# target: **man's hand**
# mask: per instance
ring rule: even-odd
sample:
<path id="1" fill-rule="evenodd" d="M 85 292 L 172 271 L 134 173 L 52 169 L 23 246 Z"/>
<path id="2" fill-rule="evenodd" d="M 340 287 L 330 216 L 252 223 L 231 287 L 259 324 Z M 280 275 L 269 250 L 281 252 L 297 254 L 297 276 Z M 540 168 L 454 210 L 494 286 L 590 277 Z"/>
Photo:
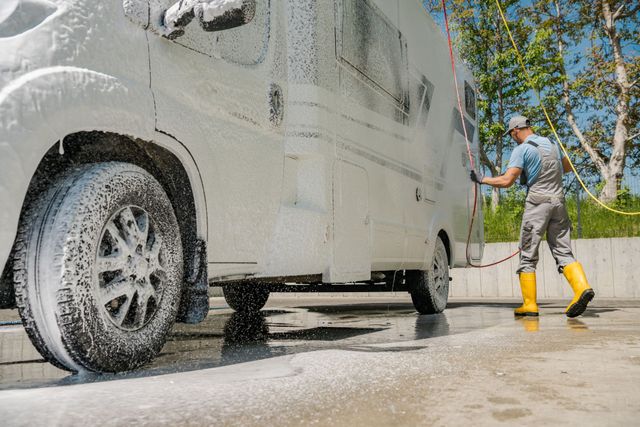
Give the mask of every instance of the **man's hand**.
<path id="1" fill-rule="evenodd" d="M 478 184 L 482 184 L 482 179 L 485 177 L 482 175 L 478 176 L 478 175 L 475 170 L 471 170 L 470 175 L 471 180 L 476 183 Z"/>

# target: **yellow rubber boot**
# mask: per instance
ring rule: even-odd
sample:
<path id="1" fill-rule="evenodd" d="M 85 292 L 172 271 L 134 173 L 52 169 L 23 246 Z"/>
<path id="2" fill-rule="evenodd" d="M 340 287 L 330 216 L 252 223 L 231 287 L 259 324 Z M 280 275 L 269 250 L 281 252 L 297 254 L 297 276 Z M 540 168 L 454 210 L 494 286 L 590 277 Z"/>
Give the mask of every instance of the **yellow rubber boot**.
<path id="1" fill-rule="evenodd" d="M 517 316 L 539 316 L 539 311 L 537 303 L 536 276 L 536 272 L 523 272 L 519 274 L 521 288 L 523 299 L 523 305 L 515 310 L 514 313 Z"/>
<path id="2" fill-rule="evenodd" d="M 564 267 L 563 273 L 574 291 L 574 297 L 565 312 L 568 317 L 572 318 L 581 315 L 586 310 L 588 303 L 594 298 L 595 293 L 588 283 L 583 268 L 579 262 L 575 262 Z"/>

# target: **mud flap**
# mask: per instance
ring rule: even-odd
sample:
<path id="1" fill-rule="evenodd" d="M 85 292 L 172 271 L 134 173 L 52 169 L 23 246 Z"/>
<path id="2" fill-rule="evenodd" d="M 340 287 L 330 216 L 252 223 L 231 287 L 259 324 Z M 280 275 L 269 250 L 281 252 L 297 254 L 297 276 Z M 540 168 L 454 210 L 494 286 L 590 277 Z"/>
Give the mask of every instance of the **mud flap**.
<path id="1" fill-rule="evenodd" d="M 209 309 L 207 260 L 206 243 L 202 240 L 198 240 L 196 246 L 193 264 L 190 277 L 186 281 L 176 321 L 179 323 L 196 324 L 202 322 L 207 316 Z"/>
<path id="2" fill-rule="evenodd" d="M 0 309 L 11 309 L 16 308 L 15 291 L 12 278 L 12 269 L 13 263 L 11 257 L 6 263 L 4 270 L 0 278 Z"/>

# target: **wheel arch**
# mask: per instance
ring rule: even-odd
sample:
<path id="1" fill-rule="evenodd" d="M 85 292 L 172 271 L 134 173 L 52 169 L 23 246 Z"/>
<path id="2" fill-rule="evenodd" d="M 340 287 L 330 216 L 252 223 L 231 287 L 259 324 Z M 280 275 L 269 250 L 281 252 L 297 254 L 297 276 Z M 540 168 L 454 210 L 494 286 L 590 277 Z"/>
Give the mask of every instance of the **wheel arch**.
<path id="1" fill-rule="evenodd" d="M 0 91 L 0 192 L 0 225 L 0 265 L 4 265 L 13 246 L 22 204 L 32 178 L 38 166 L 53 144 L 68 135 L 83 131 L 106 131 L 135 136 L 145 140 L 152 140 L 155 132 L 154 105 L 148 81 L 126 80 L 92 70 L 69 66 L 54 66 L 34 70 L 17 78 L 6 85 Z"/>
<path id="2" fill-rule="evenodd" d="M 61 150 L 59 142 L 53 144 L 45 154 L 38 165 L 30 181 L 22 206 L 20 216 L 22 216 L 32 201 L 45 191 L 55 178 L 69 169 L 83 164 L 116 161 L 130 163 L 143 168 L 157 179 L 167 194 L 173 206 L 180 230 L 182 242 L 186 286 L 179 320 L 184 320 L 191 299 L 202 299 L 202 284 L 206 298 L 206 247 L 207 225 L 206 202 L 203 185 L 197 166 L 187 149 L 170 137 L 156 132 L 155 141 L 147 141 L 116 133 L 94 131 L 92 132 L 78 132 L 65 137 Z M 200 292 L 191 292 L 196 285 L 200 285 Z M 202 313 L 197 317 L 204 317 Z"/>
<path id="3" fill-rule="evenodd" d="M 191 264 L 185 267 L 187 281 L 198 284 L 199 291 L 183 300 L 200 299 L 200 315 L 190 317 L 194 323 L 204 318 L 204 301 L 208 307 L 206 265 L 207 208 L 203 184 L 197 163 L 188 148 L 174 138 L 155 130 L 155 108 L 148 80 L 123 79 L 92 70 L 69 66 L 56 66 L 36 70 L 21 76 L 0 90 L 0 204 L 5 207 L 0 212 L 0 266 L 5 268 L 0 280 L 0 306 L 11 306 L 12 287 L 8 279 L 10 264 L 7 260 L 14 244 L 19 219 L 37 186 L 35 178 L 48 165 L 58 169 L 63 166 L 63 159 L 69 159 L 78 141 L 88 146 L 87 152 L 95 157 L 84 161 L 119 160 L 128 161 L 149 170 L 166 187 L 176 186 L 177 182 L 189 183 L 192 199 L 187 198 L 186 209 L 175 200 L 186 200 L 182 191 L 168 191 L 178 217 L 187 236 L 185 259 Z M 167 170 L 178 171 L 179 180 L 174 179 Z M 114 146 L 126 148 L 120 154 Z"/>
<path id="4" fill-rule="evenodd" d="M 442 212 L 438 212 L 431 219 L 429 227 L 429 232 L 426 239 L 428 243 L 424 264 L 427 269 L 428 267 L 434 252 L 437 238 L 440 237 L 444 244 L 447 251 L 449 266 L 451 268 L 455 265 L 456 257 L 455 243 L 453 230 L 449 220 L 448 222 Z"/>

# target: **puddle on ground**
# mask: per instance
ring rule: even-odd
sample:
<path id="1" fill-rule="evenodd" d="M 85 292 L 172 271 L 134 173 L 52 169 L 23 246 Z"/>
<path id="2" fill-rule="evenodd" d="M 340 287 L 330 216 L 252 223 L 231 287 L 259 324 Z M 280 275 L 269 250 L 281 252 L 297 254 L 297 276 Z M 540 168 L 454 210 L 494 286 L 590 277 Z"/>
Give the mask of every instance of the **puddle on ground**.
<path id="1" fill-rule="evenodd" d="M 115 380 L 197 370 L 235 364 L 284 355 L 317 350 L 336 349 L 363 352 L 394 352 L 418 350 L 427 346 L 429 342 L 408 343 L 411 341 L 461 333 L 493 326 L 513 318 L 510 306 L 461 306 L 449 308 L 442 314 L 430 315 L 418 315 L 409 304 L 363 304 L 318 306 L 297 308 L 273 308 L 251 315 L 236 313 L 219 314 L 213 312 L 203 323 L 196 325 L 176 324 L 161 353 L 149 366 L 131 373 L 100 375 L 93 374 L 72 375 L 45 362 L 31 344 L 22 327 L 13 325 L 0 328 L 0 389 L 30 388 Z"/>

